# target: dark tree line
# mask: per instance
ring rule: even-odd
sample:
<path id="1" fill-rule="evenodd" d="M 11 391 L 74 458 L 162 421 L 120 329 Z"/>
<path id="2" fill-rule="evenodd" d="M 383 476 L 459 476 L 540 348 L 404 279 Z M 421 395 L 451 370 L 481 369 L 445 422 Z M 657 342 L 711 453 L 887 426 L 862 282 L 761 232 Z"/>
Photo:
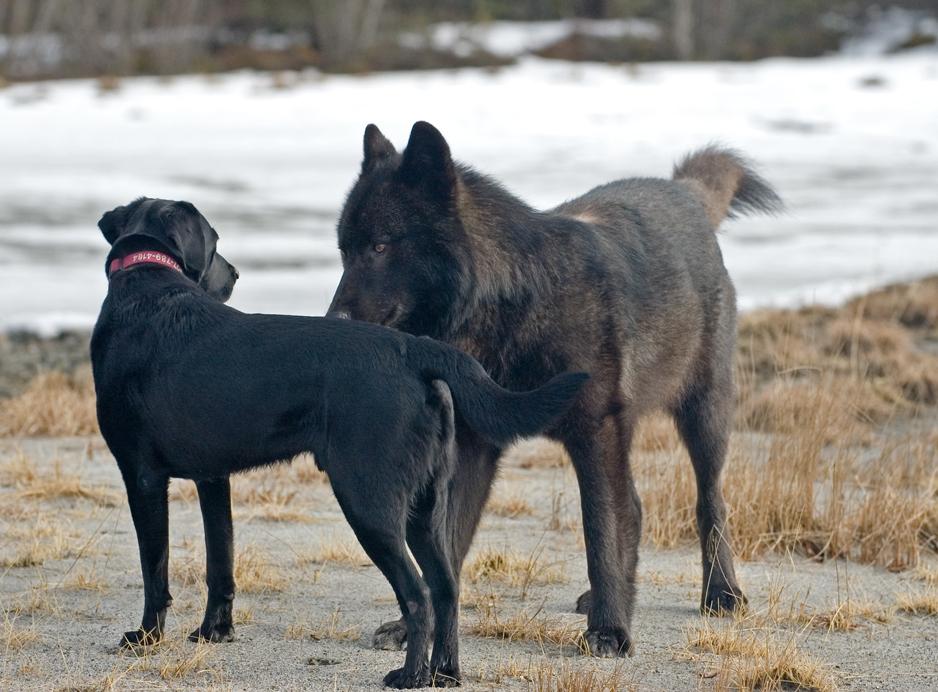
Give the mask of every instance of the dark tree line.
<path id="1" fill-rule="evenodd" d="M 311 65 L 334 70 L 381 69 L 392 67 L 441 66 L 440 56 L 389 56 L 399 48 L 394 38 L 401 30 L 416 30 L 438 20 L 486 21 L 496 19 L 530 20 L 569 17 L 642 17 L 656 20 L 664 30 L 659 46 L 637 53 L 615 49 L 608 59 L 748 59 L 771 55 L 815 55 L 835 47 L 841 30 L 829 21 L 832 13 L 855 18 L 875 3 L 871 0 L 215 0 L 0 0 L 0 73 L 10 79 L 95 75 L 154 74 L 250 67 L 278 69 Z M 934 10 L 934 0 L 895 0 L 906 7 Z M 603 55 L 601 46 L 588 55 Z"/>

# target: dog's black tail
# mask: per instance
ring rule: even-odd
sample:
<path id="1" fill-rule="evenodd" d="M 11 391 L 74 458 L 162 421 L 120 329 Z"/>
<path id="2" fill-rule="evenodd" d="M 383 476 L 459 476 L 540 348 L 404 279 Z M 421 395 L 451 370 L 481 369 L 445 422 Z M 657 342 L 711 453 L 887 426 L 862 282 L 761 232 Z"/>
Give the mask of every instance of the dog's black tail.
<path id="1" fill-rule="evenodd" d="M 408 351 L 408 363 L 425 378 L 444 380 L 451 390 L 456 410 L 473 430 L 495 445 L 504 446 L 519 438 L 538 434 L 559 418 L 570 406 L 581 388 L 589 377 L 587 373 L 566 373 L 555 376 L 539 388 L 525 392 L 513 392 L 499 386 L 476 360 L 454 348 L 428 338 L 421 338 L 413 342 Z"/>

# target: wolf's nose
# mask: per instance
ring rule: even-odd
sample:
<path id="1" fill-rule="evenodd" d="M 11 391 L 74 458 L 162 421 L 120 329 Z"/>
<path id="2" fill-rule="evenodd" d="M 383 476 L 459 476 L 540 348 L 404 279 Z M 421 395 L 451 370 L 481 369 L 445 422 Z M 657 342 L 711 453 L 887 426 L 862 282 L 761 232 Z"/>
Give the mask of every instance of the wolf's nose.
<path id="1" fill-rule="evenodd" d="M 342 319 L 351 319 L 351 316 L 349 312 L 344 310 L 338 310 L 336 311 L 330 311 L 326 316 L 331 318 Z"/>

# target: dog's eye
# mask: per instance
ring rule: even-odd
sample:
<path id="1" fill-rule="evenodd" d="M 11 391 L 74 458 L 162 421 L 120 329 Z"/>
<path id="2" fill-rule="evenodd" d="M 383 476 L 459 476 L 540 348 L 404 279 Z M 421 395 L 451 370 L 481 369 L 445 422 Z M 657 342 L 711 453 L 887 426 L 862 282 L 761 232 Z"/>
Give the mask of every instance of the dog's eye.
<path id="1" fill-rule="evenodd" d="M 373 251 L 377 254 L 381 254 L 385 252 L 388 246 L 384 243 L 378 243 L 373 246 Z"/>

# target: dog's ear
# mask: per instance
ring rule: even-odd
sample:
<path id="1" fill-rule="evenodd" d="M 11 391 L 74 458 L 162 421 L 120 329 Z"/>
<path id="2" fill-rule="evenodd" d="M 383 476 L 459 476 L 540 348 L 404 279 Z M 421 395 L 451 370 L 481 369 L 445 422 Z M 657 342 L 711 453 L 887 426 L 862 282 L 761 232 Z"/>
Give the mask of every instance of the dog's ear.
<path id="1" fill-rule="evenodd" d="M 365 130 L 363 143 L 364 155 L 362 165 L 362 174 L 370 173 L 379 164 L 385 161 L 397 153 L 393 145 L 381 132 L 377 126 L 373 124 L 368 124 Z"/>
<path id="2" fill-rule="evenodd" d="M 98 226 L 108 243 L 112 245 L 121 235 L 124 231 L 133 214 L 142 203 L 149 199 L 145 197 L 141 197 L 136 199 L 129 204 L 124 206 L 119 206 L 110 211 L 105 213 L 98 222 Z"/>
<path id="3" fill-rule="evenodd" d="M 398 174 L 404 183 L 414 186 L 421 186 L 431 192 L 439 199 L 448 200 L 454 196 L 456 188 L 456 172 L 448 144 L 441 133 L 433 125 L 419 120 L 413 126 Z"/>
<path id="4" fill-rule="evenodd" d="M 193 204 L 181 201 L 168 205 L 159 212 L 167 238 L 176 246 L 186 274 L 196 282 L 200 281 L 208 269 L 214 254 L 218 235 Z"/>

